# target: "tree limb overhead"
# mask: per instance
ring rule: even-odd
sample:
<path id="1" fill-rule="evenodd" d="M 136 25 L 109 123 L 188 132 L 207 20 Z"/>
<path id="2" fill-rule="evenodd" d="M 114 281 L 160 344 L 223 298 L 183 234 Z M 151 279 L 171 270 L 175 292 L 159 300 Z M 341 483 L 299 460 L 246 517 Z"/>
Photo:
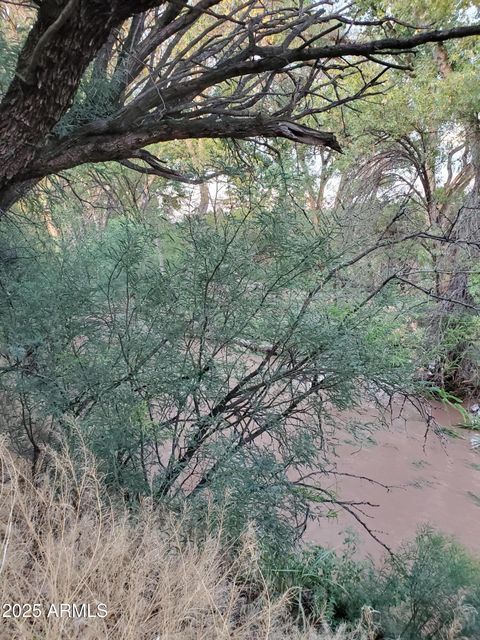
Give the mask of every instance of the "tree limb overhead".
<path id="1" fill-rule="evenodd" d="M 44 0 L 36 11 L 32 26 L 18 58 L 16 71 L 0 103 L 0 208 L 4 210 L 12 203 L 12 193 L 24 193 L 24 186 L 50 174 L 87 162 L 116 161 L 131 163 L 137 151 L 150 144 L 188 138 L 222 138 L 281 137 L 304 144 L 323 145 L 339 152 L 340 146 L 334 134 L 323 131 L 323 113 L 382 92 L 389 70 L 399 71 L 410 68 L 403 58 L 406 52 L 431 42 L 437 43 L 480 34 L 480 23 L 442 30 L 418 30 L 392 18 L 369 19 L 355 3 L 333 12 L 329 2 L 299 3 L 293 0 L 281 0 L 273 8 L 255 0 L 234 1 L 218 0 Z"/>

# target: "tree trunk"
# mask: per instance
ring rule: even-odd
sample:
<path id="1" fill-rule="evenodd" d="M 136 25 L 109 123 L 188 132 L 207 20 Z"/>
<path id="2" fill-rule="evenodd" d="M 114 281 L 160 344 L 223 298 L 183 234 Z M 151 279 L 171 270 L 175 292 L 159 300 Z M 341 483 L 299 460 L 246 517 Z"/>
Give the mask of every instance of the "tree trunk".
<path id="1" fill-rule="evenodd" d="M 113 26 L 118 22 L 113 15 L 109 4 L 99 0 L 92 1 L 71 0 L 59 11 L 57 3 L 44 2 L 39 10 L 38 19 L 31 31 L 18 62 L 15 75 L 0 105 L 0 200 L 5 199 L 5 191 L 33 160 L 37 151 L 71 104 L 85 70 L 107 38 Z M 52 12 L 54 4 L 57 10 Z"/>
<path id="2" fill-rule="evenodd" d="M 439 347 L 441 355 L 435 364 L 434 381 L 450 391 L 462 397 L 478 393 L 480 389 L 480 365 L 472 355 L 470 342 L 459 337 L 463 335 L 462 324 L 473 314 L 479 314 L 475 309 L 475 302 L 469 291 L 469 265 L 478 261 L 480 241 L 480 123 L 476 117 L 471 120 L 466 129 L 467 138 L 470 142 L 474 179 L 471 191 L 468 195 L 465 203 L 459 212 L 453 227 L 449 234 L 452 241 L 445 256 L 445 264 L 452 273 L 442 297 L 433 316 L 430 332 L 432 344 Z M 445 340 L 449 345 L 448 332 L 453 332 L 460 334 L 457 342 L 443 350 L 441 345 Z"/>
<path id="3" fill-rule="evenodd" d="M 19 57 L 14 77 L 0 104 L 0 203 L 4 211 L 14 195 L 10 188 L 33 160 L 71 104 L 87 67 L 107 40 L 113 28 L 132 15 L 162 4 L 166 0 L 43 0 L 38 11 L 37 19 L 29 34 Z"/>

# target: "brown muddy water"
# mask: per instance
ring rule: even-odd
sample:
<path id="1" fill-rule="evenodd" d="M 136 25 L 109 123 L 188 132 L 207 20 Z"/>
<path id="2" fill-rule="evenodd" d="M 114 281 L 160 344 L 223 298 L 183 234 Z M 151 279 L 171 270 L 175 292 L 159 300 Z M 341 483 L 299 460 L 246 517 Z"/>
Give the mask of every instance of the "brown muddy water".
<path id="1" fill-rule="evenodd" d="M 470 443 L 471 432 L 455 427 L 461 420 L 459 413 L 440 404 L 432 406 L 432 414 L 439 425 L 452 429 L 459 437 L 440 437 L 431 430 L 425 440 L 426 423 L 412 407 L 401 418 L 395 419 L 388 430 L 376 431 L 373 436 L 375 443 L 360 445 L 342 444 L 337 451 L 338 472 L 368 477 L 385 485 L 395 485 L 390 490 L 367 481 L 349 477 L 342 477 L 332 482 L 330 488 L 336 491 L 341 499 L 368 501 L 379 506 L 367 508 L 368 517 L 364 517 L 365 522 L 388 547 L 395 551 L 403 540 L 413 539 L 418 528 L 427 524 L 447 534 L 453 535 L 470 550 L 480 554 L 480 450 L 472 450 Z M 341 549 L 346 532 L 354 532 L 358 537 L 358 551 L 360 555 L 370 555 L 378 560 L 386 551 L 348 513 L 338 510 L 338 517 L 322 519 L 309 525 L 305 534 L 305 541 Z"/>

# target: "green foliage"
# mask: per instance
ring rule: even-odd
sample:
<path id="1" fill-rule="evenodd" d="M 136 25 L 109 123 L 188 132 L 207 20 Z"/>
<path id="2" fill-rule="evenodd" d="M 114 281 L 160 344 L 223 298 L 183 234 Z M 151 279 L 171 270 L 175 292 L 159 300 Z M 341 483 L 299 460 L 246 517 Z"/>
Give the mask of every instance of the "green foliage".
<path id="1" fill-rule="evenodd" d="M 327 620 L 333 627 L 345 623 L 354 628 L 362 613 L 362 609 L 367 607 L 374 611 L 379 637 L 394 640 L 446 639 L 450 637 L 477 638 L 480 631 L 480 564 L 454 541 L 426 527 L 419 532 L 414 540 L 404 545 L 394 557 L 388 557 L 379 568 L 369 560 L 361 561 L 355 559 L 355 545 L 349 545 L 343 554 L 337 556 L 334 552 L 317 547 L 288 556 L 272 566 L 269 558 L 266 562 L 266 577 L 278 591 L 291 590 L 293 610 L 300 622 Z"/>
<path id="2" fill-rule="evenodd" d="M 10 34 L 9 34 L 0 28 L 0 96 L 2 96 L 6 91 L 14 73 L 16 63 L 18 55 L 20 49 L 20 45 L 18 41 L 12 41 Z"/>
<path id="3" fill-rule="evenodd" d="M 86 123 L 106 118 L 113 113 L 118 105 L 119 85 L 119 79 L 111 79 L 102 71 L 98 70 L 93 63 L 82 79 L 80 86 L 76 95 L 74 104 L 60 121 L 55 128 L 55 133 L 63 136 Z"/>
<path id="4" fill-rule="evenodd" d="M 414 543 L 406 544 L 395 559 L 388 560 L 381 572 L 376 593 L 375 607 L 382 611 L 382 623 L 388 632 L 387 636 L 403 638 L 410 640 L 421 638 L 437 638 L 448 637 L 448 630 L 458 624 L 457 632 L 464 637 L 477 638 L 480 631 L 480 619 L 478 613 L 480 605 L 480 565 L 457 542 L 426 528 L 419 533 Z"/>
<path id="5" fill-rule="evenodd" d="M 214 503 L 228 510 L 225 519 L 233 535 L 255 521 L 267 546 L 289 544 L 310 500 L 292 480 L 306 464 L 328 471 L 327 448 L 323 426 L 333 408 L 354 408 L 365 396 L 410 389 L 411 351 L 398 340 L 399 321 L 387 313 L 358 305 L 364 292 L 357 291 L 357 299 L 339 300 L 329 284 L 329 272 L 336 264 L 323 237 L 311 236 L 305 218 L 272 201 L 272 213 L 265 206 L 254 211 L 238 207 L 215 223 L 192 216 L 161 230 L 156 225 L 124 218 L 111 219 L 104 230 L 84 230 L 66 226 L 58 237 L 50 237 L 42 225 L 3 225 L 4 241 L 17 246 L 17 260 L 1 263 L 4 300 L 1 310 L 2 389 L 18 413 L 7 425 L 19 449 L 33 454 L 42 443 L 66 435 L 74 446 L 79 432 L 97 456 L 108 484 L 131 500 L 145 493 L 179 508 L 185 498 L 196 505 L 193 513 L 200 514 Z M 314 511 L 319 514 L 331 508 L 316 500 Z M 173 238 L 167 251 L 165 238 Z"/>
<path id="6" fill-rule="evenodd" d="M 353 540 L 347 541 L 347 545 L 342 553 L 337 555 L 334 551 L 320 547 L 313 547 L 289 554 L 285 557 L 274 561 L 270 558 L 265 558 L 265 573 L 267 579 L 280 594 L 288 590 L 292 595 L 291 604 L 293 613 L 301 623 L 311 622 L 318 623 L 323 619 L 333 626 L 345 623 L 355 625 L 361 615 L 361 608 L 369 602 L 364 583 L 370 579 L 370 572 L 376 573 L 371 565 L 355 560 L 356 547 Z"/>
<path id="7" fill-rule="evenodd" d="M 440 337 L 431 347 L 428 357 L 436 363 L 435 379 L 446 391 L 461 396 L 475 395 L 480 387 L 480 318 L 474 314 L 456 312 L 442 318 L 437 330 Z"/>

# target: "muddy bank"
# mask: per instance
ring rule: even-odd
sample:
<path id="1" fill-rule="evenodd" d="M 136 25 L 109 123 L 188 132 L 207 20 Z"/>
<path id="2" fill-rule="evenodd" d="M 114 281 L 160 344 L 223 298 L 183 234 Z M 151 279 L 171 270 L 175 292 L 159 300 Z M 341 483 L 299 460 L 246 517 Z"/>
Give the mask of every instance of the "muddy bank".
<path id="1" fill-rule="evenodd" d="M 461 420 L 458 413 L 441 405 L 432 406 L 433 415 L 440 425 L 451 428 L 458 434 L 459 438 L 439 437 L 431 431 L 425 441 L 425 423 L 413 408 L 408 409 L 402 419 L 395 419 L 390 429 L 377 431 L 373 435 L 376 444 L 366 443 L 362 445 L 344 444 L 338 448 L 338 471 L 368 477 L 386 485 L 396 485 L 391 490 L 358 478 L 343 477 L 331 483 L 330 488 L 335 489 L 340 497 L 347 500 L 363 500 L 377 504 L 376 508 L 368 507 L 366 522 L 389 547 L 395 550 L 403 540 L 412 538 L 420 525 L 429 524 L 448 534 L 452 534 L 472 551 L 480 553 L 480 452 L 471 449 L 469 431 L 454 427 Z M 352 516 L 339 510 L 337 518 L 325 518 L 308 526 L 305 537 L 307 541 L 337 548 L 341 546 L 347 530 L 355 532 L 359 539 L 359 552 L 363 555 L 369 554 L 378 559 L 386 551 L 367 534 Z"/>

